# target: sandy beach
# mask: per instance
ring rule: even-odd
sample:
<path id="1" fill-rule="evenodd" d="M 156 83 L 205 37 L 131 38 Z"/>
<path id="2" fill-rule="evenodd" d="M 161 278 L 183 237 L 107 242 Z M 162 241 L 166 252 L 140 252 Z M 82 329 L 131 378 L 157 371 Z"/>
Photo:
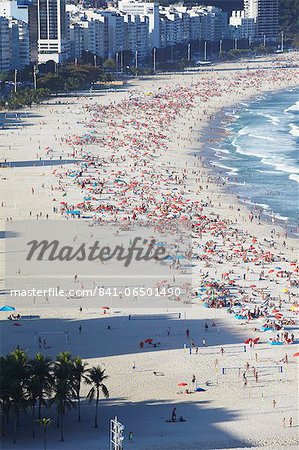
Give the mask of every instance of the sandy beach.
<path id="1" fill-rule="evenodd" d="M 9 291 L 17 286 L 27 291 L 40 282 L 38 276 L 28 275 L 19 262 L 18 246 L 13 261 L 14 278 L 7 277 L 7 252 L 13 253 L 14 238 L 0 240 L 1 305 L 13 305 L 21 316 L 37 315 L 35 320 L 9 321 L 6 313 L 1 313 L 1 355 L 5 355 L 19 344 L 32 357 L 38 350 L 35 340 L 36 332 L 48 341 L 42 352 L 53 357 L 66 349 L 91 364 L 101 364 L 107 370 L 110 399 L 100 401 L 100 429 L 92 429 L 93 406 L 83 400 L 81 424 L 76 423 L 76 410 L 68 413 L 65 422 L 65 442 L 60 444 L 55 425 L 50 427 L 48 448 L 81 449 L 88 450 L 108 448 L 108 420 L 117 415 L 125 427 L 124 449 L 200 449 L 277 448 L 298 446 L 298 358 L 293 356 L 298 350 L 298 243 L 273 219 L 267 223 L 240 203 L 230 191 L 230 186 L 210 168 L 202 156 L 204 143 L 216 139 L 212 118 L 222 109 L 269 91 L 281 90 L 298 85 L 298 53 L 274 57 L 266 61 L 247 61 L 214 66 L 212 70 L 186 74 L 160 75 L 151 78 L 131 80 L 120 89 L 51 100 L 31 110 L 21 111 L 0 129 L 0 161 L 8 163 L 20 161 L 19 167 L 0 168 L 0 231 L 12 231 L 24 223 L 31 223 L 33 228 L 40 222 L 63 222 L 73 230 L 79 220 L 93 226 L 88 228 L 89 238 L 105 223 L 117 223 L 128 240 L 132 223 L 150 224 L 158 230 L 175 221 L 183 231 L 187 222 L 191 227 L 187 247 L 181 261 L 150 262 L 145 272 L 137 265 L 132 266 L 130 278 L 122 279 L 122 272 L 109 278 L 112 269 L 108 263 L 101 266 L 102 278 L 74 270 L 66 285 L 69 296 L 11 296 Z M 172 295 L 160 309 L 149 299 L 133 294 L 133 287 L 156 287 L 161 280 L 167 286 L 181 288 L 181 295 Z M 21 438 L 13 445 L 9 432 L 3 439 L 2 448 L 40 449 L 40 437 L 32 439 L 26 429 L 31 418 L 23 417 L 20 426 Z M 114 299 L 108 295 L 83 296 L 80 291 L 102 286 L 128 290 L 129 294 Z M 55 287 L 64 283 L 56 276 L 43 277 L 42 286 Z M 174 407 L 185 422 L 169 422 Z M 44 415 L 55 418 L 55 411 L 45 409 Z M 140 348 L 146 337 L 159 344 L 147 343 Z M 128 444 L 128 434 L 132 430 L 134 440 Z M 86 395 L 87 387 L 83 385 L 82 396 Z M 70 340 L 65 342 L 66 329 Z"/>

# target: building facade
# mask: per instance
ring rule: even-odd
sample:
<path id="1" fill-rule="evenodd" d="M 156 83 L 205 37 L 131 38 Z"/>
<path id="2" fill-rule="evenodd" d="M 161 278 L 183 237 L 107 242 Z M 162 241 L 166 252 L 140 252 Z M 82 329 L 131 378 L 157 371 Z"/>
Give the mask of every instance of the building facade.
<path id="1" fill-rule="evenodd" d="M 5 17 L 1 17 L 0 15 L 0 72 L 3 72 L 8 71 L 11 69 L 11 65 L 12 53 L 10 32 L 9 25 L 9 20 Z"/>
<path id="2" fill-rule="evenodd" d="M 64 63 L 68 58 L 68 24 L 67 15 L 65 9 L 65 0 L 38 0 L 37 4 L 38 24 L 38 59 L 39 63 L 44 63 L 50 60 L 54 60 L 57 63 Z"/>
<path id="3" fill-rule="evenodd" d="M 250 19 L 254 19 L 256 26 L 256 38 L 261 39 L 272 40 L 276 40 L 279 32 L 279 0 L 244 0 L 244 6 L 245 18 Z"/>
<path id="4" fill-rule="evenodd" d="M 143 16 L 148 17 L 149 25 L 149 46 L 151 49 L 155 47 L 158 48 L 160 45 L 160 28 L 159 5 L 157 2 L 149 3 L 140 1 L 128 0 L 120 0 L 118 3 L 118 10 L 131 16 Z"/>

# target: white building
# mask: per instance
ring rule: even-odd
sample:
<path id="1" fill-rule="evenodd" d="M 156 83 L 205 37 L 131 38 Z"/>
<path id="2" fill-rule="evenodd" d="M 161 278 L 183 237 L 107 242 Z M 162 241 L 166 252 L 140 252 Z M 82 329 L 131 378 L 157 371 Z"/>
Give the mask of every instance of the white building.
<path id="1" fill-rule="evenodd" d="M 155 2 L 151 3 L 141 2 L 143 1 L 125 0 L 120 0 L 118 3 L 118 10 L 129 15 L 134 16 L 144 16 L 148 17 L 149 21 L 149 45 L 151 49 L 155 47 L 158 48 L 160 45 L 160 31 L 159 4 Z"/>
<path id="2" fill-rule="evenodd" d="M 11 42 L 9 24 L 9 20 L 5 17 L 1 17 L 0 15 L 0 72 L 3 71 L 9 71 L 11 67 L 11 61 L 12 55 Z"/>
<path id="3" fill-rule="evenodd" d="M 68 57 L 68 28 L 67 17 L 65 9 L 65 0 L 38 0 L 38 59 L 39 63 L 44 63 L 50 60 L 53 60 L 57 63 L 62 63 L 66 61 Z"/>
<path id="4" fill-rule="evenodd" d="M 9 20 L 10 36 L 12 52 L 11 69 L 21 69 L 29 65 L 30 61 L 29 31 L 28 24 L 20 20 L 14 19 L 12 18 Z"/>
<path id="5" fill-rule="evenodd" d="M 148 17 L 134 16 L 127 14 L 124 15 L 125 37 L 125 49 L 131 51 L 136 59 L 136 51 L 137 53 L 137 60 L 140 61 L 144 60 L 147 56 L 149 52 L 149 21 Z"/>
<path id="6" fill-rule="evenodd" d="M 207 41 L 218 41 L 227 37 L 228 33 L 228 20 L 227 13 L 223 12 L 220 8 L 209 6 L 205 7 L 199 7 L 198 12 L 202 11 L 201 12 L 201 39 Z"/>
<path id="7" fill-rule="evenodd" d="M 198 6 L 190 8 L 178 5 L 170 5 L 172 6 L 160 9 L 160 43 L 161 47 L 171 46 L 180 43 L 188 43 L 195 40 L 215 41 L 223 39 L 228 36 L 228 21 L 227 14 L 218 8 L 212 7 Z"/>
<path id="8" fill-rule="evenodd" d="M 260 39 L 264 38 L 264 37 L 268 40 L 276 40 L 279 30 L 279 0 L 244 0 L 244 8 L 245 18 L 250 18 L 255 20 L 256 26 L 256 37 Z"/>
<path id="9" fill-rule="evenodd" d="M 232 14 L 230 18 L 229 23 L 232 28 L 232 37 L 237 38 L 248 38 L 253 39 L 256 35 L 256 22 L 253 18 L 249 18 L 245 17 L 245 11 L 232 11 Z"/>
<path id="10" fill-rule="evenodd" d="M 22 21 L 26 23 L 28 23 L 28 6 L 26 5 L 22 5 L 18 4 L 16 0 L 1 0 L 0 3 L 0 16 L 9 17 L 11 17 Z"/>
<path id="11" fill-rule="evenodd" d="M 167 47 L 171 47 L 175 45 L 181 41 L 182 33 L 182 25 L 180 16 L 178 12 L 172 8 L 166 8 L 160 12 L 160 47 L 164 48 Z"/>

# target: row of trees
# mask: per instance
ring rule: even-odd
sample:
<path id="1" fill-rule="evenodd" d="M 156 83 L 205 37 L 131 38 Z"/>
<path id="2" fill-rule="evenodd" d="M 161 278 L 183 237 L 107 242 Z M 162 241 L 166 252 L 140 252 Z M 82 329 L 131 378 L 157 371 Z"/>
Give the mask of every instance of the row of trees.
<path id="1" fill-rule="evenodd" d="M 112 79 L 110 74 L 106 73 L 103 69 L 89 65 L 81 65 L 67 64 L 69 65 L 59 66 L 55 72 L 56 73 L 48 73 L 42 76 L 38 80 L 38 86 L 48 89 L 53 93 L 57 94 L 60 92 L 65 92 L 88 88 L 94 83 L 98 81 L 111 81 Z"/>
<path id="2" fill-rule="evenodd" d="M 86 64 L 82 65 L 66 64 L 68 65 L 59 66 L 54 64 L 48 64 L 48 70 L 44 73 L 41 72 L 36 75 L 36 80 L 37 90 L 30 87 L 23 87 L 33 82 L 33 68 L 25 68 L 21 71 L 17 71 L 17 92 L 12 91 L 0 100 L 0 110 L 9 109 L 17 109 L 26 106 L 31 106 L 33 104 L 37 104 L 51 96 L 51 94 L 57 95 L 60 93 L 65 93 L 82 89 L 88 89 L 94 83 L 100 81 L 111 81 L 112 77 L 101 68 Z M 4 83 L 10 81 L 12 90 L 15 77 L 14 71 L 0 74 L 0 82 Z M 20 86 L 19 82 L 23 83 Z"/>
<path id="3" fill-rule="evenodd" d="M 17 430 L 20 423 L 20 413 L 31 411 L 32 437 L 35 437 L 35 425 L 38 420 L 42 425 L 42 406 L 50 407 L 55 405 L 57 417 L 57 425 L 60 429 L 60 440 L 64 441 L 64 419 L 67 410 L 77 407 L 78 421 L 81 422 L 81 411 L 80 404 L 82 383 L 90 386 L 87 397 L 91 403 L 95 399 L 95 408 L 94 427 L 98 428 L 98 406 L 101 392 L 106 399 L 110 395 L 104 383 L 107 376 L 100 366 L 89 367 L 80 357 L 74 357 L 68 352 L 60 352 L 55 361 L 38 352 L 32 360 L 23 349 L 18 348 L 5 357 L 0 357 L 0 381 L 1 431 L 4 436 L 7 425 L 12 417 L 13 423 L 13 442 L 16 443 Z"/>
<path id="4" fill-rule="evenodd" d="M 40 88 L 35 90 L 33 89 L 27 88 L 18 92 L 14 92 L 8 97 L 0 100 L 0 110 L 10 109 L 13 110 L 18 109 L 24 106 L 28 106 L 30 107 L 34 104 L 38 104 L 42 101 L 50 97 L 51 93 L 49 89 L 44 88 Z"/>

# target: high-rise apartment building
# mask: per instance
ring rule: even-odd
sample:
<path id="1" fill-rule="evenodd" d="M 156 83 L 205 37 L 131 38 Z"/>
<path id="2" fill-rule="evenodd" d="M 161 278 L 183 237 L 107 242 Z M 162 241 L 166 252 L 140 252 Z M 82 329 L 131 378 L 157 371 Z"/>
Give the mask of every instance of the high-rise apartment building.
<path id="1" fill-rule="evenodd" d="M 67 17 L 65 9 L 65 0 L 38 0 L 37 4 L 38 22 L 38 59 L 39 63 L 44 63 L 50 60 L 53 60 L 57 63 L 63 63 L 68 58 L 68 42 L 67 21 Z"/>
<path id="2" fill-rule="evenodd" d="M 10 34 L 10 38 L 12 53 L 11 65 L 11 69 L 21 69 L 29 64 L 29 56 L 30 52 L 29 41 L 29 31 L 28 24 L 23 21 L 11 18 L 9 21 Z"/>
<path id="3" fill-rule="evenodd" d="M 118 3 L 118 8 L 120 12 L 126 13 L 131 16 L 144 16 L 148 17 L 149 21 L 149 44 L 150 48 L 159 47 L 160 45 L 160 27 L 159 8 L 159 4 L 156 2 L 149 2 L 149 3 L 136 0 L 120 0 Z"/>
<path id="4" fill-rule="evenodd" d="M 265 36 L 267 40 L 276 40 L 279 30 L 279 0 L 244 0 L 245 18 L 251 18 L 255 19 L 256 25 L 256 37 L 261 39 Z"/>
<path id="5" fill-rule="evenodd" d="M 12 55 L 11 42 L 9 25 L 9 21 L 7 18 L 3 17 L 0 16 L 0 71 L 9 71 L 11 67 L 11 59 Z"/>

